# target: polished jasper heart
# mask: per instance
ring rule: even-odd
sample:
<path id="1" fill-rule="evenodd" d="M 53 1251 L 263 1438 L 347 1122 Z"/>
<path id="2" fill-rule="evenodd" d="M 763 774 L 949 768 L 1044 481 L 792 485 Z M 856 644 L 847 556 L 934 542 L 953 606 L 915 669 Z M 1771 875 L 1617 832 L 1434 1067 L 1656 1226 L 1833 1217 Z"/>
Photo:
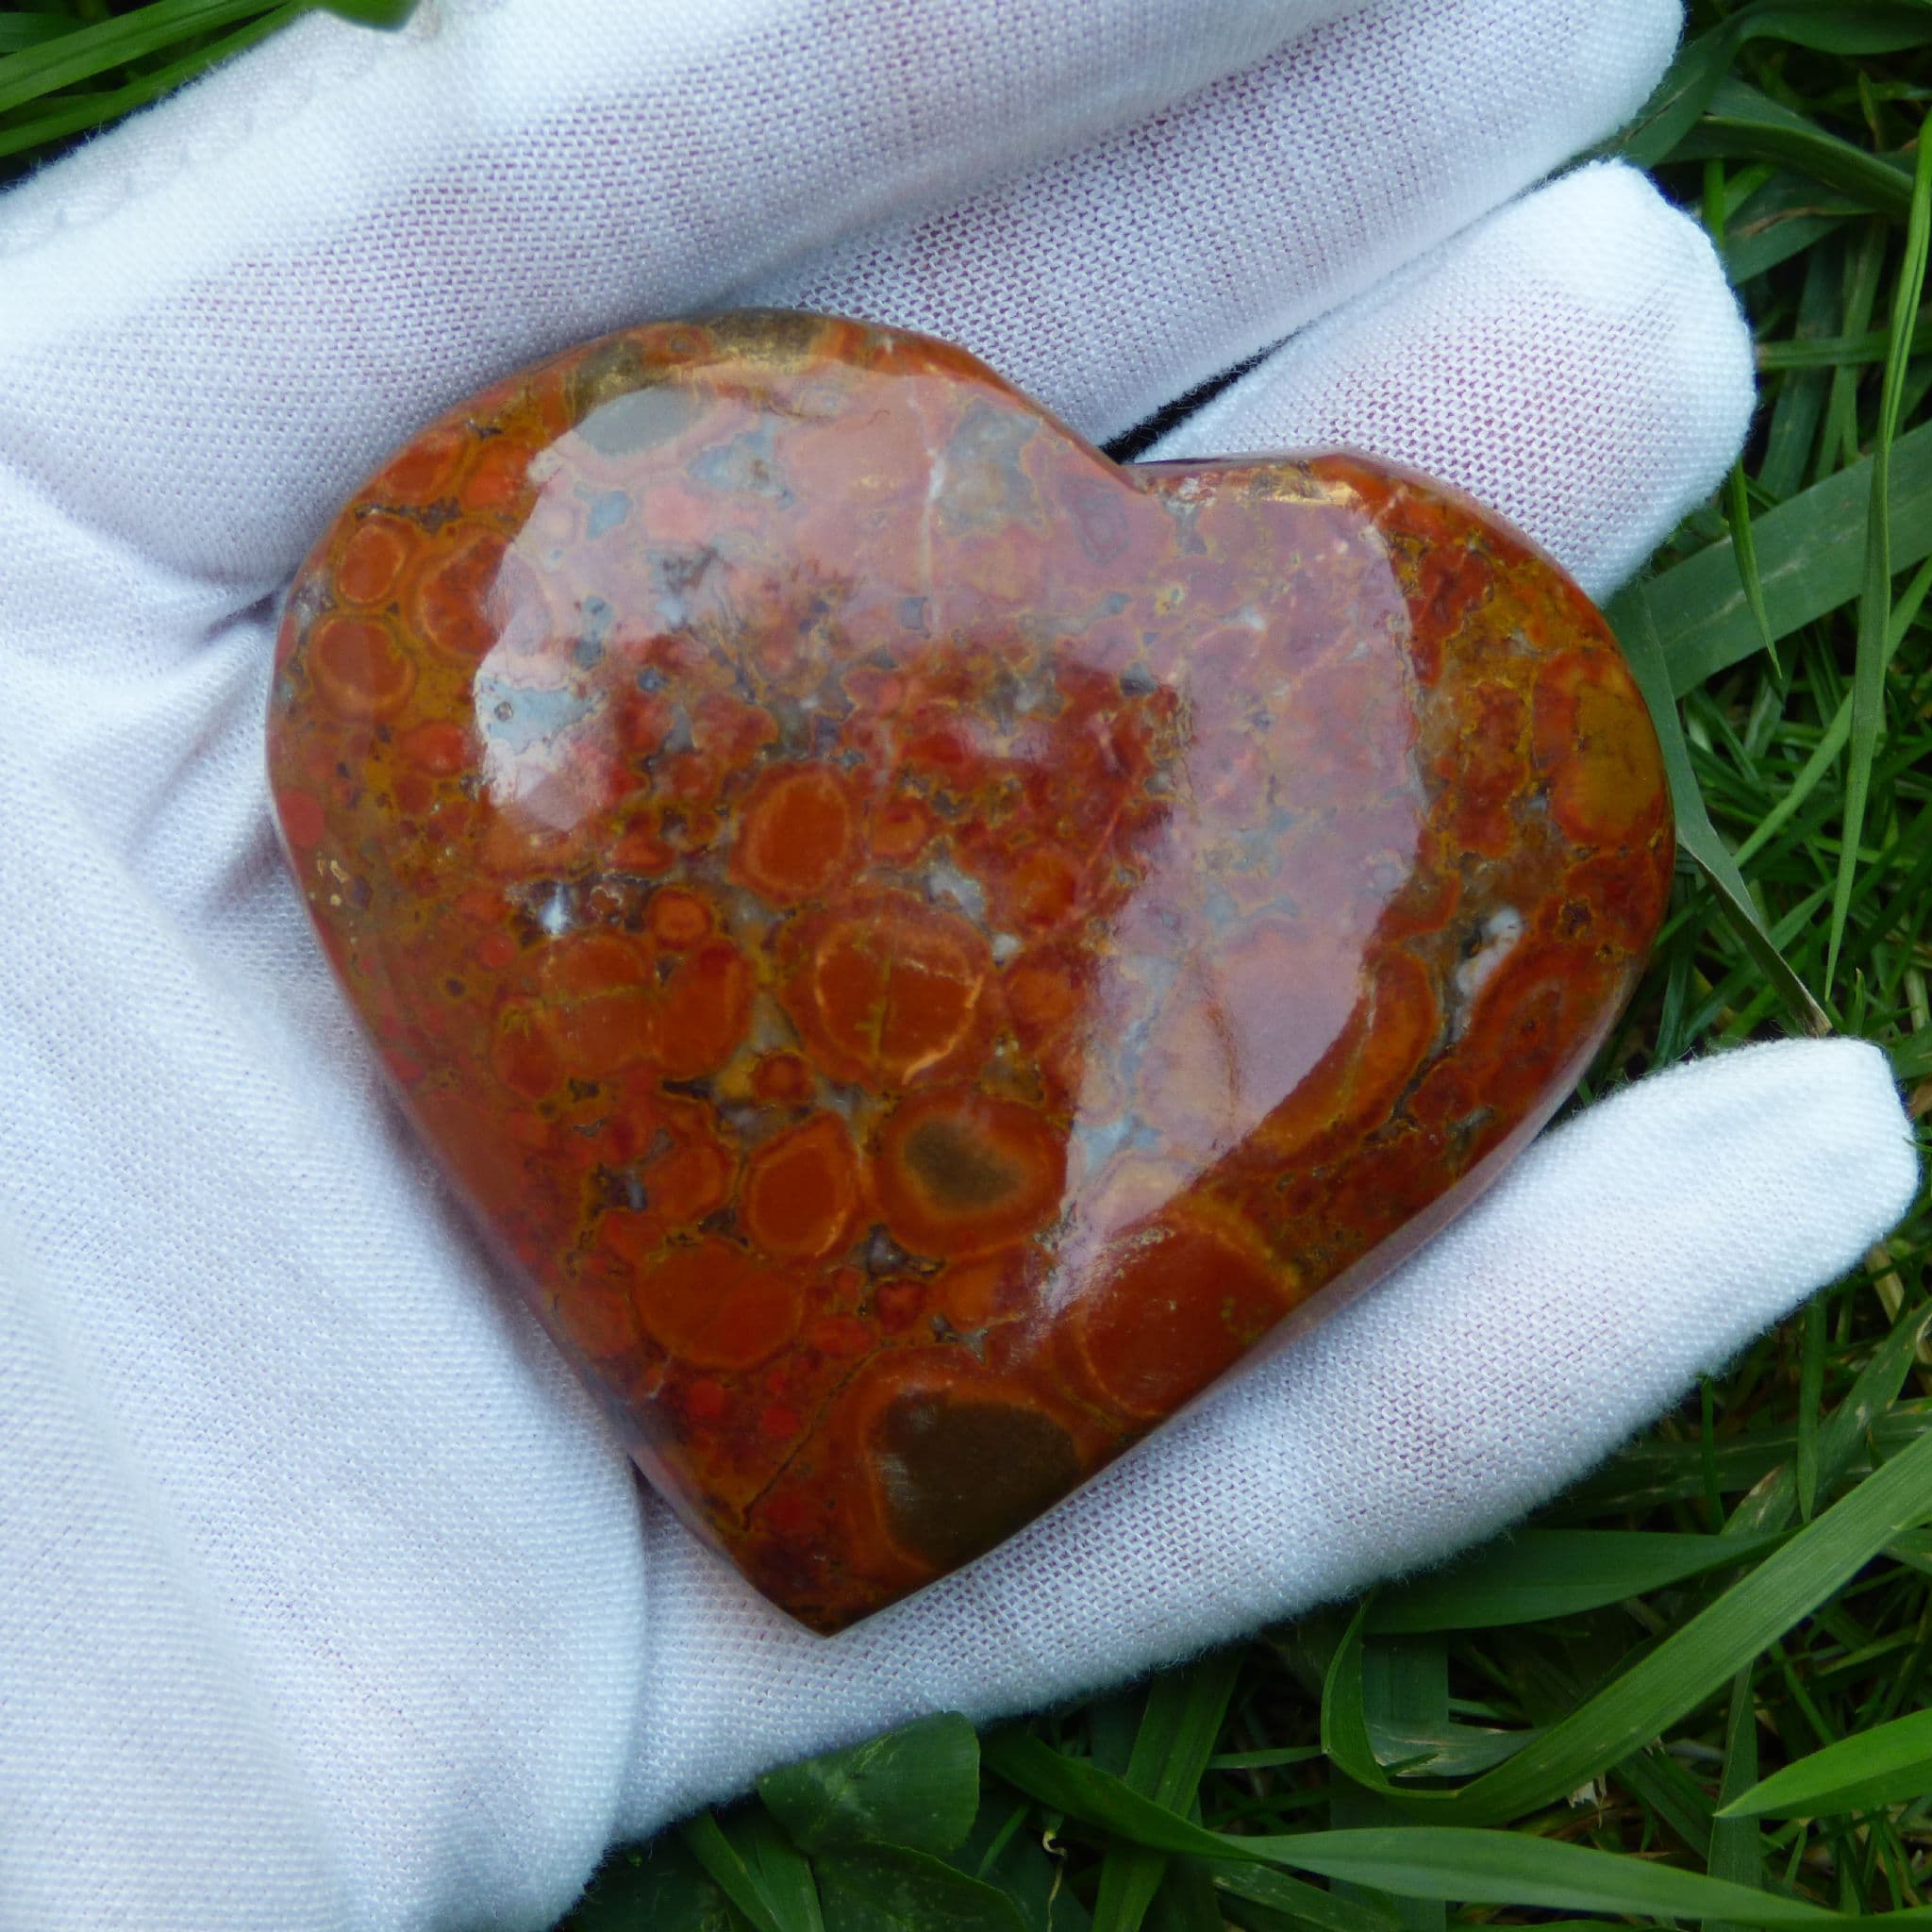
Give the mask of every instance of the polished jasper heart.
<path id="1" fill-rule="evenodd" d="M 958 349 L 850 322 L 765 312 L 647 325 L 570 352 L 491 390 L 421 433 L 344 508 L 300 574 L 280 636 L 270 758 L 282 831 L 325 944 L 418 1124 L 658 1490 L 773 1600 L 831 1632 L 974 1557 L 1067 1493 L 1307 1308 L 1382 1272 L 1480 1189 L 1568 1091 L 1626 995 L 1665 905 L 1672 844 L 1659 758 L 1645 710 L 1601 618 L 1548 559 L 1464 499 L 1355 456 L 1118 468 Z"/>

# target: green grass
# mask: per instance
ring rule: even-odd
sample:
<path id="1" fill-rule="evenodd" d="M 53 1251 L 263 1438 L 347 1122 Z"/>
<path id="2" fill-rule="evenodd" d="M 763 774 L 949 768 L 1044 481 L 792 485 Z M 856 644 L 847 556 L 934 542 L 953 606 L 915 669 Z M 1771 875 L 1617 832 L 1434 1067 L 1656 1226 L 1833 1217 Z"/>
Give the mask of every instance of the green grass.
<path id="1" fill-rule="evenodd" d="M 413 9 L 414 0 L 151 0 L 136 7 L 106 0 L 36 0 L 36 4 L 0 8 L 0 183 L 13 177 L 76 138 L 120 119 L 306 13 L 321 8 L 375 26 L 397 25 Z"/>
<path id="2" fill-rule="evenodd" d="M 872 1932 L 906 1926 L 1380 1932 L 1542 1922 L 1782 1926 L 1932 1908 L 1932 1359 L 1924 1206 L 1862 1266 L 1495 1551 L 1092 1702 L 984 1735 L 944 1717 L 766 1780 L 761 1796 L 612 1857 L 569 1925 L 576 1932 L 713 1927 Z M 1755 323 L 1764 391 L 1751 447 L 1722 491 L 1686 521 L 1612 612 L 1668 739 L 1685 845 L 1671 918 L 1640 994 L 1585 1086 L 1585 1097 L 1709 1046 L 1787 1031 L 1842 1031 L 1880 1042 L 1920 1117 L 1932 1108 L 1932 342 L 1920 300 L 1932 208 L 1932 159 L 1916 139 L 1932 101 L 1932 5 L 1919 0 L 1693 0 L 1693 36 L 1651 108 L 1618 143 L 1712 229 Z M 225 0 L 50 1 L 0 11 L 0 169 L 18 168 L 302 9 Z"/>

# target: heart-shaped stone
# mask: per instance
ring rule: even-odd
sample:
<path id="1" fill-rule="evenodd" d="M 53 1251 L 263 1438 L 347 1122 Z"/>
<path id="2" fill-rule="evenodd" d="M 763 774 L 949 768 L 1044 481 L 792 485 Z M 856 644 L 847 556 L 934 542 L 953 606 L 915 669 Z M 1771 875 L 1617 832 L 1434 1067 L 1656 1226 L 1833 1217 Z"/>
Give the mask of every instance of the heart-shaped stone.
<path id="1" fill-rule="evenodd" d="M 328 953 L 424 1134 L 658 1491 L 766 1594 L 815 1629 L 834 1631 L 972 1557 L 1063 1496 L 1231 1367 L 1387 1268 L 1488 1182 L 1575 1080 L 1630 989 L 1664 908 L 1673 853 L 1662 770 L 1648 716 L 1601 617 L 1551 562 L 1468 501 L 1349 455 L 1119 468 L 957 348 L 845 321 L 761 312 L 646 325 L 573 351 L 503 383 L 424 430 L 343 508 L 299 575 L 280 637 L 270 735 L 272 784 L 287 845 Z"/>

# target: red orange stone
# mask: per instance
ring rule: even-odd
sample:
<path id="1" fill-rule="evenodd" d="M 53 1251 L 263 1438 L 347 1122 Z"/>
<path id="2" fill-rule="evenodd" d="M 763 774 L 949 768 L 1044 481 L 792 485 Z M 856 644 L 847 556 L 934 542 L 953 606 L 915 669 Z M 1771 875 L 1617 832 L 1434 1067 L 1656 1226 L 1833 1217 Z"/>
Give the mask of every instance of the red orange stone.
<path id="1" fill-rule="evenodd" d="M 1453 492 L 1349 455 L 1117 468 L 959 350 L 905 333 L 821 318 L 753 313 L 644 326 L 572 351 L 500 385 L 426 429 L 351 500 L 303 569 L 287 608 L 270 722 L 272 786 L 290 855 L 329 953 L 415 1119 L 658 1489 L 768 1595 L 818 1630 L 835 1630 L 974 1557 L 1084 1481 L 1284 1326 L 1380 1274 L 1484 1186 L 1570 1089 L 1627 994 L 1666 903 L 1672 834 L 1655 736 L 1603 621 L 1548 558 Z"/>

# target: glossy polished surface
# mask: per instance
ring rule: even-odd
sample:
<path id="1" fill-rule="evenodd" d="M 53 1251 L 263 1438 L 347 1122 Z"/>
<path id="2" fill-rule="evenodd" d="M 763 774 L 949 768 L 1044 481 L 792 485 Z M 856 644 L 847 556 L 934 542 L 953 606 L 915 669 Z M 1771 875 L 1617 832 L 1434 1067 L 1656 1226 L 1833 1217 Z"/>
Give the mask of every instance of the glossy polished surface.
<path id="1" fill-rule="evenodd" d="M 428 428 L 346 507 L 297 579 L 282 633 L 271 723 L 271 775 L 284 837 L 325 943 L 418 1123 L 658 1489 L 776 1603 L 832 1631 L 979 1553 L 1068 1491 L 1188 1401 L 1325 1286 L 1359 1286 L 1466 1201 L 1567 1092 L 1628 991 L 1664 907 L 1672 856 L 1663 776 L 1646 712 L 1600 617 L 1549 561 L 1467 502 L 1354 457 L 1117 469 L 959 350 L 881 328 L 769 313 L 643 326 L 527 371 Z"/>

